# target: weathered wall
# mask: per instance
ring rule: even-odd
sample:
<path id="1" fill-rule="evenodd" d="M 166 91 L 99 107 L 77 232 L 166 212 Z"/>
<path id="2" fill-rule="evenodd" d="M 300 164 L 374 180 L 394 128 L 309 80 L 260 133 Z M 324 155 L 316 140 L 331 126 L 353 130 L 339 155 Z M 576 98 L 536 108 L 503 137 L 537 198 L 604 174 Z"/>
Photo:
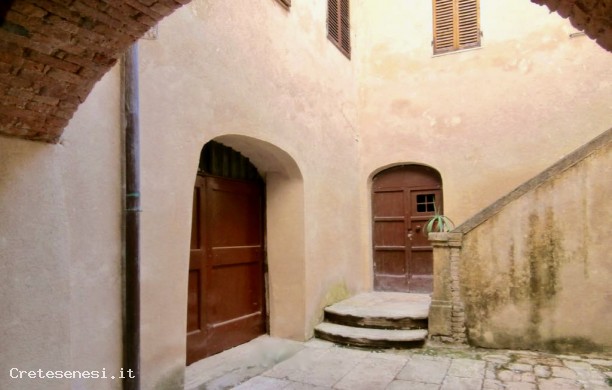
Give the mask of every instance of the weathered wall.
<path id="1" fill-rule="evenodd" d="M 357 147 L 355 117 L 356 94 L 353 64 L 326 39 L 326 1 L 297 3 L 288 11 L 272 0 L 264 4 L 247 2 L 193 1 L 159 25 L 159 39 L 140 42 L 142 154 L 142 386 L 148 389 L 180 388 L 184 369 L 188 263 L 193 185 L 202 145 L 215 138 L 250 157 L 266 179 L 270 312 L 271 334 L 301 340 L 309 338 L 326 302 L 368 287 L 363 268 L 355 266 L 360 250 L 351 240 L 338 240 L 338 232 L 351 232 L 359 221 L 353 210 L 359 208 Z M 120 217 L 121 213 L 119 71 L 117 67 L 94 90 L 71 123 L 60 145 L 44 145 L 2 138 L 2 223 L 0 236 L 3 252 L 3 309 L 11 315 L 2 318 L 2 350 L 2 381 L 9 365 L 35 369 L 53 363 L 53 369 L 117 369 L 121 363 Z M 19 388 L 66 388 L 67 382 L 26 383 Z M 88 388 L 119 388 L 120 381 L 103 380 L 87 383 Z"/>
<path id="2" fill-rule="evenodd" d="M 3 103 L 0 107 L 0 134 L 57 143 L 68 121 L 102 75 L 108 71 L 127 47 L 163 18 L 191 0 L 129 0 L 125 1 L 91 0 L 82 1 L 68 0 L 4 0 L 0 5 L 0 93 Z M 564 17 L 568 17 L 577 28 L 583 30 L 609 52 L 612 47 L 612 0 L 531 0 L 535 3 L 544 4 Z"/>
<path id="3" fill-rule="evenodd" d="M 436 167 L 444 178 L 447 212 L 459 222 L 512 187 L 608 126 L 612 86 L 604 76 L 611 64 L 609 55 L 586 39 L 567 40 L 568 24 L 526 1 L 513 7 L 508 0 L 494 5 L 505 18 L 493 18 L 493 5 L 483 9 L 484 49 L 431 59 L 430 5 L 353 2 L 353 61 L 349 61 L 325 38 L 326 1 L 296 2 L 288 12 L 274 0 L 238 3 L 200 0 L 185 6 L 159 25 L 159 39 L 141 42 L 142 202 L 142 313 L 143 389 L 180 387 L 184 368 L 188 261 L 192 190 L 201 146 L 215 137 L 252 159 L 265 177 L 267 188 L 268 258 L 270 265 L 271 333 L 278 336 L 305 339 L 320 318 L 322 305 L 371 286 L 371 273 L 367 177 L 382 167 L 401 162 L 420 162 Z M 72 121 L 60 145 L 43 145 L 5 138 L 0 138 L 1 271 L 2 284 L 1 351 L 0 387 L 16 387 L 6 376 L 6 367 L 68 369 L 118 369 L 121 360 L 120 313 L 120 232 L 119 73 L 116 67 L 97 86 Z M 47 383 L 19 382 L 18 388 L 67 388 L 69 384 L 55 380 Z M 119 381 L 86 382 L 90 388 L 119 388 Z"/>
<path id="4" fill-rule="evenodd" d="M 363 180 L 382 168 L 393 164 L 414 162 L 432 166 L 441 172 L 444 187 L 445 211 L 456 223 L 460 223 L 507 192 L 609 127 L 612 109 L 612 84 L 609 77 L 612 56 L 586 37 L 569 38 L 569 34 L 575 32 L 568 21 L 542 7 L 535 7 L 527 0 L 505 0 L 481 3 L 481 29 L 484 35 L 480 49 L 432 57 L 432 17 L 431 2 L 409 2 L 392 0 L 385 2 L 362 2 L 358 23 L 361 29 L 354 57 L 361 60 L 359 74 L 360 96 L 359 110 L 361 135 L 360 150 Z M 364 216 L 363 223 L 367 225 L 369 217 Z"/>
<path id="5" fill-rule="evenodd" d="M 75 388 L 102 389 L 120 389 L 120 381 L 105 380 L 11 379 L 9 369 L 16 368 L 23 370 L 107 370 L 109 376 L 117 373 L 121 364 L 121 254 L 120 221 L 121 211 L 119 119 L 119 73 L 116 69 L 107 74 L 96 87 L 96 91 L 81 108 L 66 131 L 62 143 L 55 145 L 37 143 L 11 138 L 0 138 L 0 313 L 0 389 L 62 389 Z"/>
<path id="6" fill-rule="evenodd" d="M 609 134 L 607 144 L 564 172 L 542 183 L 538 187 L 510 203 L 497 214 L 464 235 L 460 267 L 461 293 L 465 306 L 469 342 L 477 346 L 497 348 L 538 349 L 553 351 L 594 352 L 612 349 L 612 335 L 609 330 L 612 314 L 610 308 L 612 265 L 609 244 L 609 223 L 612 218 L 612 206 L 609 201 L 609 194 L 612 189 L 612 145 Z"/>
<path id="7" fill-rule="evenodd" d="M 338 232 L 351 232 L 359 223 L 354 211 L 359 205 L 358 183 L 355 108 L 356 95 L 353 64 L 326 39 L 326 1 L 295 2 L 288 12 L 275 1 L 233 3 L 216 1 L 192 1 L 159 25 L 159 39 L 140 42 L 141 79 L 143 194 L 143 322 L 143 371 L 146 388 L 166 388 L 181 379 L 184 366 L 188 261 L 193 184 L 202 146 L 211 139 L 217 139 L 248 156 L 260 170 L 267 184 L 267 236 L 270 286 L 270 325 L 272 335 L 303 340 L 310 337 L 313 326 L 319 322 L 326 296 L 340 285 L 353 292 L 365 289 L 367 285 L 363 270 L 354 264 L 361 256 L 351 240 L 338 240 Z"/>

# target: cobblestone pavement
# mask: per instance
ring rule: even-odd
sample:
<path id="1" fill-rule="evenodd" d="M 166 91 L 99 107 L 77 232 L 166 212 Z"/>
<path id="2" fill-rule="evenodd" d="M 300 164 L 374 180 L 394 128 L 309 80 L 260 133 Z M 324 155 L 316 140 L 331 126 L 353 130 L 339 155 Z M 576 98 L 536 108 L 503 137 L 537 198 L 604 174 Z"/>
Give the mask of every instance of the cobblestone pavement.
<path id="1" fill-rule="evenodd" d="M 340 347 L 317 339 L 304 343 L 293 344 L 290 352 L 281 352 L 277 358 L 270 360 L 269 354 L 263 359 L 253 355 L 250 366 L 231 370 L 202 384 L 185 388 L 216 390 L 220 389 L 259 390 L 304 390 L 308 389 L 317 390 L 333 389 L 348 390 L 396 390 L 400 389 L 419 390 L 495 390 L 499 389 L 518 390 L 538 389 L 543 390 L 612 390 L 612 359 L 592 356 L 557 355 L 525 351 L 487 350 L 482 349 L 430 347 L 417 350 L 370 351 Z M 265 362 L 259 365 L 255 361 Z"/>

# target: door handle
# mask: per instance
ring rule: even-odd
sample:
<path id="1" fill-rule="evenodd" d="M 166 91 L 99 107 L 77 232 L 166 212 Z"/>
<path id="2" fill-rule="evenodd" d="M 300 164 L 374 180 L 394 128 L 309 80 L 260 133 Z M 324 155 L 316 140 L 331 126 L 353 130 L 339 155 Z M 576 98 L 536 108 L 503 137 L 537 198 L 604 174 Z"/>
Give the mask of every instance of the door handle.
<path id="1" fill-rule="evenodd" d="M 412 232 L 410 229 L 407 234 L 408 239 L 411 240 L 412 240 Z"/>

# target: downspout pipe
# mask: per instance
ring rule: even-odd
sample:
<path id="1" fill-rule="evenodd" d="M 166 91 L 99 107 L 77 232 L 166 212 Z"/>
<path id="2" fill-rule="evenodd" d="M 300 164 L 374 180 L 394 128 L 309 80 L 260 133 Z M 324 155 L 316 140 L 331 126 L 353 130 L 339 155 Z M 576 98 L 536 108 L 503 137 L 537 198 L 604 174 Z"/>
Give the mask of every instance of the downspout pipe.
<path id="1" fill-rule="evenodd" d="M 124 233 L 123 296 L 123 390 L 140 390 L 140 384 L 140 218 L 140 143 L 139 110 L 138 61 L 138 46 L 135 42 L 124 56 L 123 71 L 124 137 L 124 178 L 125 182 L 124 217 Z"/>

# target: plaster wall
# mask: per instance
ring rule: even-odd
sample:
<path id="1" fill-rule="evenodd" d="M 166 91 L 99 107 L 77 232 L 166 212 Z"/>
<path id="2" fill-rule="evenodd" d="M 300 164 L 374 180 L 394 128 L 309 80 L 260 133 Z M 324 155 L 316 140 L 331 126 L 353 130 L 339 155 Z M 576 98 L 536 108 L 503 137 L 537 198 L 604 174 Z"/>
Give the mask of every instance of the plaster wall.
<path id="1" fill-rule="evenodd" d="M 255 163 L 266 181 L 270 312 L 271 335 L 302 340 L 309 338 L 325 304 L 368 287 L 364 268 L 355 263 L 361 257 L 353 239 L 337 239 L 340 233 L 350 234 L 358 223 L 358 170 L 355 73 L 354 66 L 326 37 L 326 1 L 296 2 L 289 11 L 271 0 L 263 4 L 247 2 L 193 1 L 160 24 L 157 40 L 140 40 L 142 212 L 141 274 L 142 292 L 142 387 L 149 389 L 181 388 L 185 363 L 186 304 L 192 196 L 200 150 L 206 142 L 214 138 L 243 153 Z M 117 66 L 99 83 L 76 114 L 59 145 L 43 145 L 12 139 L 0 138 L 2 217 L 0 236 L 3 272 L 2 307 L 7 316 L 2 316 L 2 387 L 14 387 L 5 375 L 8 365 L 28 369 L 102 369 L 113 372 L 121 365 L 121 227 L 120 78 Z M 45 382 L 20 382 L 19 387 L 59 389 L 82 384 L 49 379 Z M 120 380 L 89 381 L 88 388 L 120 388 Z"/>
<path id="2" fill-rule="evenodd" d="M 270 311 L 271 334 L 300 340 L 310 337 L 324 305 L 371 287 L 371 276 L 367 177 L 382 167 L 409 161 L 432 165 L 443 174 L 447 212 L 458 222 L 608 126 L 612 86 L 603 74 L 612 64 L 604 51 L 585 38 L 569 40 L 567 23 L 524 0 L 518 6 L 506 1 L 483 7 L 484 48 L 432 59 L 430 45 L 430 5 L 352 1 L 353 61 L 344 57 L 326 37 L 326 1 L 294 1 L 289 12 L 273 0 L 261 2 L 231 2 L 195 0 L 160 23 L 158 39 L 140 41 L 142 153 L 142 361 L 143 389 L 167 389 L 181 386 L 185 361 L 187 278 L 193 185 L 201 147 L 214 138 L 250 157 L 266 180 Z M 14 387 L 5 367 L 65 369 L 118 370 L 121 360 L 121 197 L 119 71 L 116 66 L 96 87 L 76 114 L 59 145 L 44 145 L 0 137 L 0 251 L 1 311 L 8 314 L 0 318 L 0 388 Z M 46 382 L 19 382 L 19 388 L 65 388 L 82 385 L 55 380 Z M 88 388 L 119 389 L 119 381 L 87 381 Z M 516 18 L 492 18 L 493 9 Z"/>
<path id="3" fill-rule="evenodd" d="M 358 39 L 355 58 L 359 59 L 359 95 L 360 151 L 363 181 L 384 167 L 402 163 L 421 163 L 438 169 L 443 179 L 445 213 L 458 224 L 573 150 L 609 128 L 612 117 L 612 84 L 609 74 L 612 56 L 585 36 L 569 38 L 575 31 L 567 21 L 526 0 L 480 1 L 480 18 L 483 35 L 482 48 L 433 57 L 431 1 L 413 2 L 390 0 L 383 2 L 362 2 L 360 6 Z M 370 191 L 362 184 L 363 192 Z"/>
<path id="4" fill-rule="evenodd" d="M 345 232 L 349 238 L 358 223 L 358 167 L 355 76 L 354 65 L 326 38 L 326 1 L 294 2 L 289 12 L 273 0 L 240 3 L 196 0 L 183 7 L 159 25 L 158 39 L 140 42 L 141 80 L 143 196 L 143 343 L 145 388 L 171 388 L 181 381 L 184 367 L 188 260 L 193 186 L 201 148 L 208 140 L 215 139 L 233 148 L 252 160 L 266 181 L 270 314 L 270 333 L 275 336 L 304 340 L 311 336 L 313 326 L 319 322 L 323 305 L 329 301 L 367 288 L 366 272 L 356 263 L 362 257 L 351 239 L 338 239 Z"/>
<path id="5" fill-rule="evenodd" d="M 115 69 L 107 74 L 96 86 L 96 92 L 83 104 L 67 129 L 60 144 L 52 145 L 0 137 L 0 313 L 0 389 L 62 389 L 77 388 L 100 389 L 120 389 L 120 381 L 97 379 L 51 379 L 11 378 L 10 368 L 22 370 L 107 370 L 108 376 L 118 373 L 121 365 L 121 221 L 121 209 L 119 124 L 119 71 Z"/>
<path id="6" fill-rule="evenodd" d="M 538 349 L 560 352 L 594 353 L 612 351 L 612 335 L 609 330 L 612 314 L 610 307 L 612 264 L 609 247 L 609 222 L 612 216 L 609 194 L 612 188 L 609 178 L 612 173 L 612 149 L 609 143 L 561 174 L 551 179 L 509 204 L 500 212 L 464 236 L 460 267 L 461 295 L 465 305 L 466 323 L 469 341 L 474 345 L 491 348 Z"/>

